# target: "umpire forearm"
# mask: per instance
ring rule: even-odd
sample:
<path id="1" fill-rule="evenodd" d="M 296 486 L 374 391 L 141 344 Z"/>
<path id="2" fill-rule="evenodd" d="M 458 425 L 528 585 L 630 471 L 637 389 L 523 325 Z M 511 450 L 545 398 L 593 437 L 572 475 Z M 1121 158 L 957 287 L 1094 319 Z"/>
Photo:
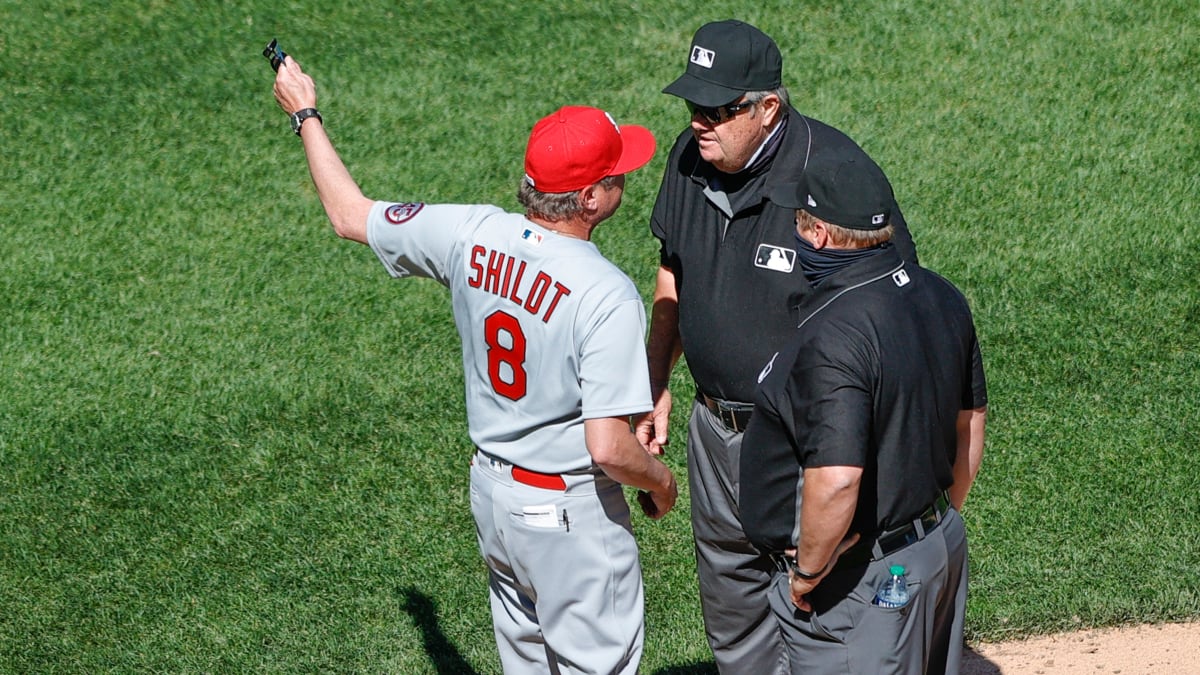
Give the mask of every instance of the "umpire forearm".
<path id="1" fill-rule="evenodd" d="M 668 268 L 660 267 L 657 275 L 647 347 L 647 356 L 651 382 L 658 388 L 666 388 L 673 368 L 682 352 L 679 330 L 678 298 L 675 283 L 674 273 Z"/>
<path id="2" fill-rule="evenodd" d="M 982 463 L 984 448 L 986 417 L 986 407 L 961 411 L 957 421 L 957 452 L 953 470 L 954 481 L 948 491 L 951 503 L 957 510 L 961 510 Z"/>
<path id="3" fill-rule="evenodd" d="M 846 537 L 855 512 L 862 473 L 861 467 L 840 466 L 805 468 L 800 513 L 801 532 L 796 554 L 797 565 L 803 570 L 812 573 L 826 570 L 840 542 Z"/>

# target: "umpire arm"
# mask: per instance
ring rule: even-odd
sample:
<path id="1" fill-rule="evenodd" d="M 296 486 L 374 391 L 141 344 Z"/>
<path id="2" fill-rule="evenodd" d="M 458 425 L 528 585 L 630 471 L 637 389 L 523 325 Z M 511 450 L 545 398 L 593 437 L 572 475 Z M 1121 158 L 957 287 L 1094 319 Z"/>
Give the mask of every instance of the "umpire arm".
<path id="1" fill-rule="evenodd" d="M 637 419 L 635 429 L 638 441 L 643 444 L 654 454 L 661 455 L 669 441 L 669 418 L 672 406 L 672 397 L 668 386 L 673 368 L 682 353 L 679 331 L 678 299 L 674 272 L 666 266 L 660 266 L 656 281 L 647 348 L 647 355 L 654 409 Z"/>
<path id="2" fill-rule="evenodd" d="M 960 411 L 957 421 L 957 448 L 953 471 L 954 482 L 948 490 L 951 503 L 956 509 L 961 511 L 968 493 L 980 468 L 983 456 L 986 416 L 986 407 Z"/>

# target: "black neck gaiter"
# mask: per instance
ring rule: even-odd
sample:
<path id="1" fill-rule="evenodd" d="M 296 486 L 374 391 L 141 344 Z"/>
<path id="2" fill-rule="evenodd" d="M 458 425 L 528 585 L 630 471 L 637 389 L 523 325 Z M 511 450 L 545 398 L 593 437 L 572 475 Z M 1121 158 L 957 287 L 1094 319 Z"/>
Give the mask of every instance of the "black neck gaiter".
<path id="1" fill-rule="evenodd" d="M 827 277 L 856 262 L 880 253 L 890 245 L 888 242 L 868 248 L 856 249 L 833 249 L 826 247 L 818 250 L 797 233 L 795 236 L 799 244 L 798 257 L 802 270 L 806 278 L 811 284 L 816 285 Z"/>

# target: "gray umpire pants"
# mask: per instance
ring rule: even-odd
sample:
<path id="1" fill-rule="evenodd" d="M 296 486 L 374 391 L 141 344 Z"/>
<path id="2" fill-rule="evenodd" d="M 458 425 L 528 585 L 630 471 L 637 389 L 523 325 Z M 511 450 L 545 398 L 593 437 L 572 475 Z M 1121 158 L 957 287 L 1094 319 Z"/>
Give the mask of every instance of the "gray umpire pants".
<path id="1" fill-rule="evenodd" d="M 723 675 L 776 675 L 790 672 L 779 625 L 771 611 L 768 596 L 775 567 L 772 561 L 758 552 L 746 538 L 741 523 L 737 504 L 742 433 L 729 432 L 705 406 L 695 403 L 689 423 L 688 460 L 691 518 L 695 543 L 701 605 L 707 638 L 719 670 Z"/>
<path id="2" fill-rule="evenodd" d="M 967 546 L 964 523 L 956 510 L 951 509 L 939 526 L 921 540 L 867 565 L 830 573 L 808 596 L 813 612 L 801 612 L 791 602 L 787 572 L 775 572 L 769 597 L 771 607 L 781 625 L 793 673 L 807 675 L 835 674 L 908 675 L 946 674 L 958 675 L 961 665 L 967 593 Z M 872 603 L 878 584 L 889 575 L 888 568 L 896 564 L 905 566 L 911 601 L 903 608 L 884 608 Z"/>

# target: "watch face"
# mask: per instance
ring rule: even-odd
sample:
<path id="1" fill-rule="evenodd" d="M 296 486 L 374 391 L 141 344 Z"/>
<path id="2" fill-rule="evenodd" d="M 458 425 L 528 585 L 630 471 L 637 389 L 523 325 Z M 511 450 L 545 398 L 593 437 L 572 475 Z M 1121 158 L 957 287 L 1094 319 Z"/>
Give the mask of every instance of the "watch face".
<path id="1" fill-rule="evenodd" d="M 321 118 L 319 112 L 312 108 L 307 108 L 296 112 L 290 116 L 291 124 L 293 131 L 298 135 L 299 135 L 301 127 L 304 121 L 312 117 Z"/>

